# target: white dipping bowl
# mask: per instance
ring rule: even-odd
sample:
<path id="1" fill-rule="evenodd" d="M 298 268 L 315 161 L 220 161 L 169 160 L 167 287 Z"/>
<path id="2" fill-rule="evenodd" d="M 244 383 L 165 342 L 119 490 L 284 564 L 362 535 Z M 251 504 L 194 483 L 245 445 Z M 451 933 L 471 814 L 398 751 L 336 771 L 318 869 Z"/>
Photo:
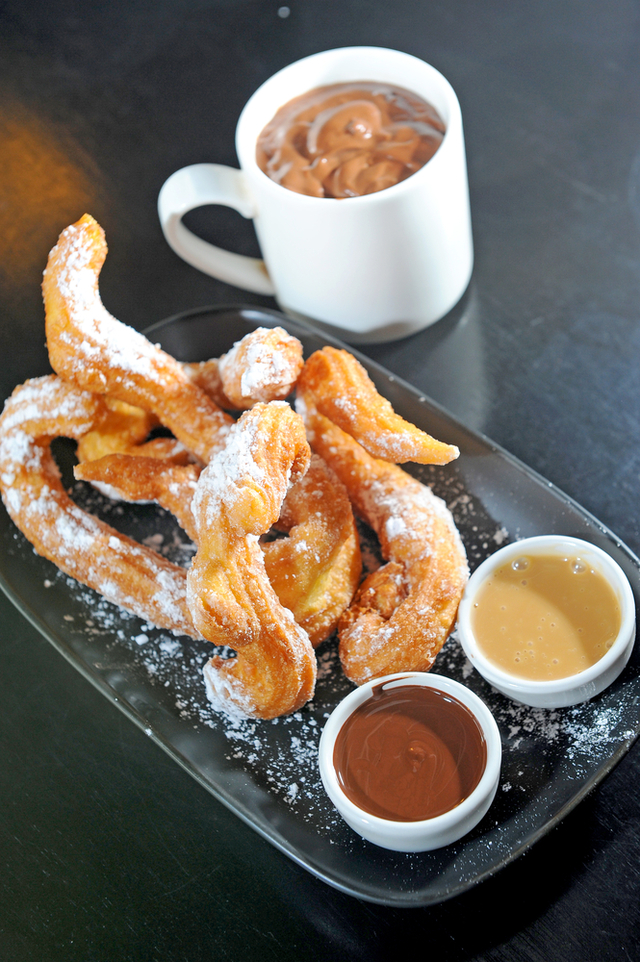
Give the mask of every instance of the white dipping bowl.
<path id="1" fill-rule="evenodd" d="M 458 618 L 458 638 L 473 667 L 496 689 L 516 702 L 535 707 L 551 709 L 571 706 L 589 700 L 601 692 L 616 679 L 628 662 L 634 644 L 636 626 L 635 601 L 628 579 L 618 564 L 603 550 L 583 540 L 567 536 L 549 535 L 524 539 L 505 546 L 497 551 L 479 566 L 468 581 L 459 609 Z M 620 605 L 621 623 L 618 634 L 611 647 L 602 658 L 586 669 L 567 677 L 551 680 L 528 680 L 511 674 L 491 661 L 479 647 L 472 628 L 471 619 L 475 597 L 487 578 L 495 569 L 524 555 L 557 554 L 561 556 L 569 554 L 577 555 L 606 578 L 613 589 Z"/>
<path id="2" fill-rule="evenodd" d="M 420 852 L 440 848 L 457 840 L 474 828 L 487 812 L 496 794 L 499 779 L 502 753 L 500 733 L 492 714 L 479 697 L 459 683 L 446 677 L 418 672 L 403 672 L 370 681 L 349 694 L 334 710 L 324 727 L 319 746 L 319 768 L 324 787 L 342 817 L 357 834 L 380 847 L 401 852 Z M 382 685 L 386 688 L 413 685 L 431 687 L 455 698 L 465 706 L 477 720 L 485 739 L 487 756 L 485 769 L 476 788 L 459 805 L 440 815 L 427 819 L 415 821 L 395 821 L 373 815 L 363 810 L 348 798 L 341 788 L 334 765 L 334 749 L 337 736 L 345 722 L 358 706 L 370 699 L 374 688 Z"/>

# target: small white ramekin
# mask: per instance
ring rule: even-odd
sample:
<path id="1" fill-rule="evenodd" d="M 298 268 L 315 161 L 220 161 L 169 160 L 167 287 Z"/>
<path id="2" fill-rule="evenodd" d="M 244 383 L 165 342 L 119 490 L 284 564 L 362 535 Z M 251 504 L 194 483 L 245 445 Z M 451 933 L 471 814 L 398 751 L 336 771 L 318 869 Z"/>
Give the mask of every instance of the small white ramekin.
<path id="1" fill-rule="evenodd" d="M 486 813 L 495 797 L 499 779 L 502 753 L 500 733 L 493 717 L 486 705 L 474 693 L 457 682 L 446 677 L 418 672 L 403 672 L 370 681 L 349 694 L 334 710 L 324 727 L 319 746 L 319 764 L 321 777 L 327 793 L 345 821 L 359 835 L 380 847 L 401 852 L 420 852 L 440 848 L 454 842 L 474 828 Z M 349 799 L 340 786 L 333 761 L 336 738 L 345 722 L 357 707 L 372 697 L 373 688 L 381 685 L 388 687 L 417 685 L 435 688 L 457 699 L 473 714 L 480 726 L 485 739 L 487 754 L 485 770 L 478 784 L 471 794 L 457 806 L 449 811 L 429 819 L 408 822 L 390 820 L 369 814 Z"/>
<path id="2" fill-rule="evenodd" d="M 549 535 L 529 538 L 506 545 L 483 562 L 469 579 L 459 608 L 457 629 L 460 642 L 470 662 L 493 687 L 513 700 L 530 706 L 551 709 L 571 706 L 588 700 L 600 693 L 617 678 L 629 660 L 635 639 L 636 619 L 635 601 L 628 579 L 618 564 L 603 550 L 583 540 L 567 536 Z M 490 574 L 497 568 L 525 554 L 550 554 L 576 554 L 605 577 L 612 587 L 619 601 L 621 613 L 621 626 L 613 645 L 600 660 L 585 670 L 563 678 L 546 681 L 528 680 L 512 675 L 494 664 L 480 649 L 472 629 L 471 620 L 475 596 Z"/>

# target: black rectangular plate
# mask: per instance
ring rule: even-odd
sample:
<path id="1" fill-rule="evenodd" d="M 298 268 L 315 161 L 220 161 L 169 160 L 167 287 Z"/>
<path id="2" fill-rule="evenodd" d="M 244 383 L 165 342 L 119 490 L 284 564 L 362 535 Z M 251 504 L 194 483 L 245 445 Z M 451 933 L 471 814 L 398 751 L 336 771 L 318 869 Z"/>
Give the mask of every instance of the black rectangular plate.
<path id="1" fill-rule="evenodd" d="M 210 645 L 168 635 L 115 608 L 38 557 L 2 510 L 0 514 L 0 583 L 9 598 L 58 650 L 210 792 L 285 854 L 328 884 L 362 899 L 398 907 L 436 904 L 462 892 L 509 863 L 555 825 L 612 769 L 636 738 L 640 729 L 640 669 L 637 651 L 616 683 L 594 701 L 566 710 L 546 711 L 518 706 L 494 691 L 471 669 L 453 635 L 438 657 L 433 671 L 461 680 L 485 700 L 500 727 L 503 743 L 503 767 L 498 795 L 488 814 L 470 835 L 440 851 L 409 855 L 387 852 L 360 839 L 342 822 L 322 789 L 316 761 L 318 739 L 327 715 L 353 686 L 341 675 L 334 639 L 319 648 L 319 678 L 315 700 L 293 716 L 272 722 L 234 721 L 215 714 L 206 699 L 200 670 L 210 654 Z M 538 534 L 557 533 L 584 538 L 609 552 L 625 570 L 637 600 L 640 596 L 640 562 L 615 536 L 567 496 L 483 437 L 469 430 L 415 390 L 360 355 L 375 384 L 401 415 L 436 437 L 459 446 L 461 459 L 445 468 L 412 466 L 407 468 L 448 502 L 463 538 L 472 570 L 503 542 Z M 193 361 L 218 356 L 256 326 L 282 325 L 302 340 L 306 355 L 326 344 L 343 345 L 271 310 L 238 307 L 196 309 L 154 325 L 146 334 L 180 360 Z M 160 549 L 175 560 L 187 563 L 192 549 L 171 516 L 153 506 L 121 506 L 78 482 L 74 488 L 77 501 L 118 528 Z M 61 441 L 55 444 L 63 476 L 72 485 L 73 445 Z"/>

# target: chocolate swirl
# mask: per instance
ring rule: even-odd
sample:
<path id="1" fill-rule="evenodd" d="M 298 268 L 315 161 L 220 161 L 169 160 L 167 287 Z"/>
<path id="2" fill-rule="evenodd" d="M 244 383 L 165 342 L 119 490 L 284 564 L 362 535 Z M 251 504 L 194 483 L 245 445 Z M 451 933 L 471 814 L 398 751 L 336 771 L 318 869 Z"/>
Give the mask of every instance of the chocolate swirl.
<path id="1" fill-rule="evenodd" d="M 373 687 L 372 697 L 357 707 L 345 722 L 336 739 L 333 758 L 338 780 L 346 796 L 362 810 L 378 817 L 398 821 L 417 821 L 435 817 L 453 809 L 472 793 L 479 783 L 487 764 L 487 747 L 481 727 L 469 709 L 454 697 L 436 688 L 408 684 L 395 688 L 382 685 Z"/>
<path id="2" fill-rule="evenodd" d="M 410 91 L 383 83 L 358 81 L 316 88 L 290 101 L 280 108 L 258 137 L 256 155 L 257 164 L 272 180 L 293 191 L 319 197 L 346 198 L 380 191 L 405 179 L 426 164 L 439 147 L 445 132 L 444 124 L 434 107 Z"/>

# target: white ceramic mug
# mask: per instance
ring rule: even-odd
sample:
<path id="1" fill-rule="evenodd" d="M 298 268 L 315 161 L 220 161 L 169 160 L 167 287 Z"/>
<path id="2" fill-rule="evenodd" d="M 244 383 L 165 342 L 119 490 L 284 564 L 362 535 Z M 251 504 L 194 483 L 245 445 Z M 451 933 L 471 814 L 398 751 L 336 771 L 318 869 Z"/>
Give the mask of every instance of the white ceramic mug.
<path id="1" fill-rule="evenodd" d="M 257 293 L 275 295 L 281 308 L 292 316 L 327 324 L 351 341 L 382 341 L 410 334 L 440 319 L 457 303 L 468 285 L 474 263 L 464 142 L 460 106 L 451 85 L 435 68 L 408 54 L 384 48 L 348 47 L 316 53 L 277 72 L 254 93 L 241 113 L 236 132 L 236 147 L 241 170 L 215 164 L 198 164 L 178 170 L 164 183 L 157 202 L 164 235 L 173 249 L 191 265 L 226 282 Z M 256 164 L 256 140 L 281 105 L 315 87 L 357 80 L 379 81 L 406 87 L 434 105 L 447 127 L 441 146 L 427 164 L 405 180 L 380 192 L 344 199 L 320 198 L 296 193 L 271 180 Z M 180 220 L 187 211 L 206 204 L 224 204 L 253 219 L 264 262 L 215 247 L 192 234 Z"/>

